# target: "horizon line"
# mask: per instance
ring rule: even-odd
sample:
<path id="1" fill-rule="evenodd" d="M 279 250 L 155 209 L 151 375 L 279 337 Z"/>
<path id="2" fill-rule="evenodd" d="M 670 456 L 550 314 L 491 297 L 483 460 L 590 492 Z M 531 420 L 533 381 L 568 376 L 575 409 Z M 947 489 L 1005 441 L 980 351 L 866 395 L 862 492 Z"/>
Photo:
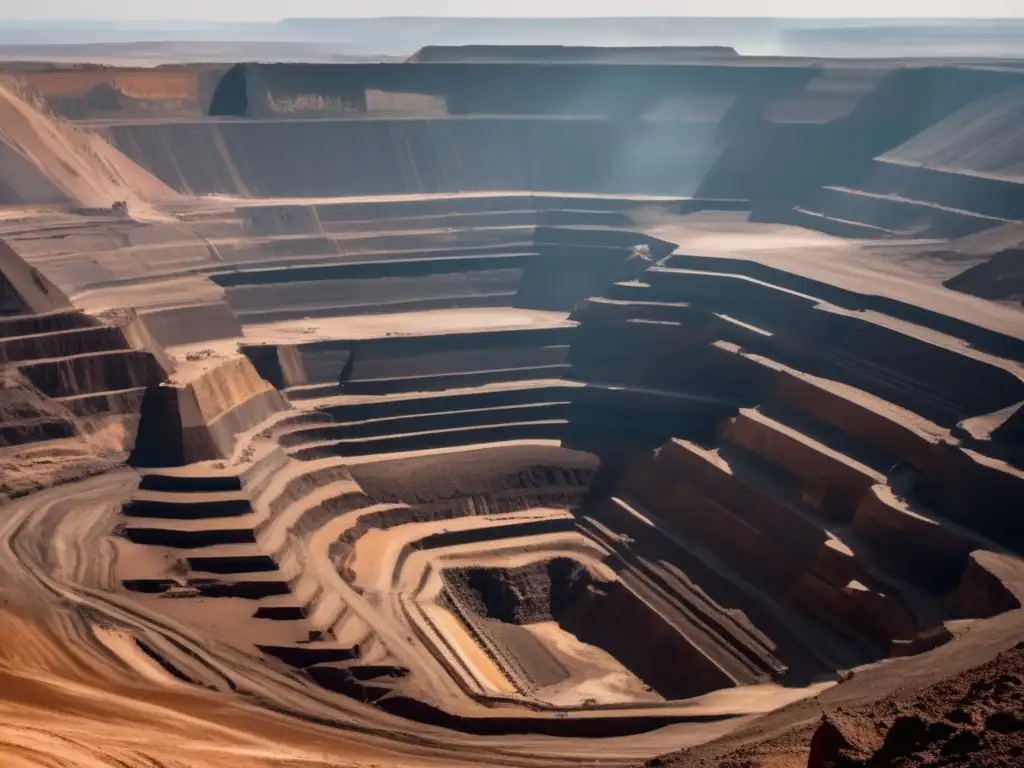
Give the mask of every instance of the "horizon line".
<path id="1" fill-rule="evenodd" d="M 45 24 L 80 23 L 148 24 L 171 23 L 191 23 L 195 24 L 242 23 L 272 24 L 300 21 L 378 21 L 401 20 L 526 21 L 628 20 L 639 19 L 662 20 L 670 19 L 741 20 L 763 21 L 778 20 L 849 21 L 881 21 L 885 22 L 904 21 L 917 22 L 934 20 L 939 21 L 981 20 L 986 21 L 1024 21 L 1024 10 L 1019 16 L 957 15 L 888 16 L 867 15 L 863 16 L 853 15 L 848 16 L 789 14 L 760 16 L 727 14 L 723 15 L 697 14 L 674 15 L 658 14 L 549 16 L 509 16 L 505 15 L 483 16 L 437 14 L 431 15 L 392 15 L 370 16 L 347 15 L 331 16 L 297 16 L 272 19 L 246 18 L 200 18 L 178 17 L 121 19 L 111 18 L 0 18 L 0 23 Z"/>

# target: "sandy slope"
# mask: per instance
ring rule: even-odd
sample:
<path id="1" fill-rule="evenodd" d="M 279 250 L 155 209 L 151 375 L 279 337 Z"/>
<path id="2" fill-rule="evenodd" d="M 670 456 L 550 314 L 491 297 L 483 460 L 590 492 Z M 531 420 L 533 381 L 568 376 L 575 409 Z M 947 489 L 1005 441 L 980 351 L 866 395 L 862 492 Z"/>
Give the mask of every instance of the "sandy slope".
<path id="1" fill-rule="evenodd" d="M 385 748 L 364 745 L 232 699 L 182 685 L 139 651 L 132 641 L 90 621 L 82 612 L 65 615 L 57 626 L 30 618 L 24 609 L 6 607 L 0 611 L 0 630 L 5 638 L 0 656 L 0 764 L 7 766 L 54 765 L 65 766 L 131 766 L 154 765 L 211 768 L 234 766 L 344 766 L 444 764 L 424 756 L 402 757 Z M 138 674 L 146 666 L 149 674 Z"/>
<path id="2" fill-rule="evenodd" d="M 141 218 L 160 218 L 152 204 L 170 202 L 178 196 L 175 192 L 109 145 L 97 134 L 87 133 L 45 115 L 20 94 L 16 82 L 4 77 L 0 82 L 0 140 L 28 159 L 44 173 L 52 184 L 64 192 L 75 205 L 92 208 L 108 208 L 116 201 L 127 201 L 132 215 Z"/>

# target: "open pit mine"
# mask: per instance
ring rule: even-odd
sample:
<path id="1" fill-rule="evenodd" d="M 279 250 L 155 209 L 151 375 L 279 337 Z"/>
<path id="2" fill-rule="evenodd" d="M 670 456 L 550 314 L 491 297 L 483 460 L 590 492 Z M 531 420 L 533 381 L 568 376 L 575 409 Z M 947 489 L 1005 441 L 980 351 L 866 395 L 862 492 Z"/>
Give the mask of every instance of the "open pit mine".
<path id="1" fill-rule="evenodd" d="M 406 63 L 189 65 L 147 69 L 4 64 L 0 97 L 0 763 L 98 765 L 689 765 L 788 732 L 802 734 L 789 762 L 720 764 L 807 766 L 811 730 L 822 718 L 968 672 L 1024 639 L 1024 139 L 1024 69 L 997 63 L 755 59 L 717 50 L 613 52 L 472 49 L 426 50 Z"/>

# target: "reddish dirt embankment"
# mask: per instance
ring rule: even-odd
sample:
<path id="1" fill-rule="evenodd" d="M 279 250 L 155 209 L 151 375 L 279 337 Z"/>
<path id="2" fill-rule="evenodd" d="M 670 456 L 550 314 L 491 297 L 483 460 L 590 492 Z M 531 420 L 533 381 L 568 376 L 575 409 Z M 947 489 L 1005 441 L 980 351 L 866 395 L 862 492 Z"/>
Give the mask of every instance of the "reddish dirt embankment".
<path id="1" fill-rule="evenodd" d="M 848 713 L 842 711 L 826 716 L 812 738 L 807 768 L 872 768 L 876 766 L 1007 766 L 1020 766 L 1024 761 L 1024 642 L 986 664 L 931 687 L 910 698 L 885 700 L 869 708 Z"/>

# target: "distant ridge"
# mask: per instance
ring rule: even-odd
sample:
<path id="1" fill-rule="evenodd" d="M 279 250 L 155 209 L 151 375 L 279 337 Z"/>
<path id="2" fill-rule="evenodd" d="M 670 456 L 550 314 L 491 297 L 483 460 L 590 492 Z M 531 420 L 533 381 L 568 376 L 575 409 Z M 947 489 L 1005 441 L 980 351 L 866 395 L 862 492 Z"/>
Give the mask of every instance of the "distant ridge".
<path id="1" fill-rule="evenodd" d="M 620 47 L 515 45 L 503 46 L 466 45 L 462 46 L 425 46 L 410 57 L 409 62 L 430 63 L 530 62 L 615 63 L 659 63 L 707 58 L 736 57 L 740 55 L 734 48 L 727 46 L 624 46 Z"/>

